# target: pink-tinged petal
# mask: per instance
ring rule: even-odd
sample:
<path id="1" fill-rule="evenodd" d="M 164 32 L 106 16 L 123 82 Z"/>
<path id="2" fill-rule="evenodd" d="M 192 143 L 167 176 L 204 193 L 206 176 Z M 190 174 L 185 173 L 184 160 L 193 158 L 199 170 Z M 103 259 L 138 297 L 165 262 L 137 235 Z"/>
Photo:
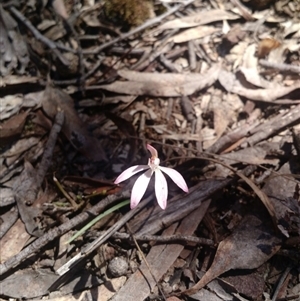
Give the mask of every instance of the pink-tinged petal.
<path id="1" fill-rule="evenodd" d="M 135 165 L 137 166 L 133 166 L 127 169 L 120 174 L 114 182 L 114 184 L 118 184 L 126 180 L 135 174 L 144 170 L 149 169 L 149 166 L 147 165 Z"/>
<path id="2" fill-rule="evenodd" d="M 167 204 L 168 189 L 167 182 L 164 175 L 163 174 L 158 168 L 155 172 L 155 192 L 158 204 L 163 210 L 166 208 Z"/>
<path id="3" fill-rule="evenodd" d="M 152 157 L 157 158 L 158 158 L 158 154 L 156 149 L 149 144 L 147 144 L 147 149 L 148 149 L 152 156 Z"/>
<path id="4" fill-rule="evenodd" d="M 180 173 L 175 170 L 171 168 L 165 167 L 161 167 L 160 165 L 159 169 L 167 174 L 175 183 L 178 186 L 184 191 L 187 192 L 189 191 L 186 183 L 184 179 Z"/>
<path id="5" fill-rule="evenodd" d="M 131 198 L 130 205 L 131 209 L 135 208 L 139 203 L 143 196 L 146 190 L 150 180 L 153 172 L 152 171 L 150 168 L 149 170 L 140 176 L 139 176 L 134 185 L 131 194 Z"/>

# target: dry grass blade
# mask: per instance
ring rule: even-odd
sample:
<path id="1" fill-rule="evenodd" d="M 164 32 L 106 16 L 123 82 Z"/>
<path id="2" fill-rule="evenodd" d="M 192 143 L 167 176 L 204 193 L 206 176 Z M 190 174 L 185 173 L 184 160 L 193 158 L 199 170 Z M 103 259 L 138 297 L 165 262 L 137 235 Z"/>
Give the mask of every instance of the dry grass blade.
<path id="1" fill-rule="evenodd" d="M 268 211 L 273 222 L 275 228 L 277 228 L 277 222 L 275 210 L 273 205 L 267 195 L 253 183 L 250 179 L 240 172 L 236 172 L 237 175 L 242 179 L 252 188 L 255 193 L 259 198 L 262 202 Z"/>

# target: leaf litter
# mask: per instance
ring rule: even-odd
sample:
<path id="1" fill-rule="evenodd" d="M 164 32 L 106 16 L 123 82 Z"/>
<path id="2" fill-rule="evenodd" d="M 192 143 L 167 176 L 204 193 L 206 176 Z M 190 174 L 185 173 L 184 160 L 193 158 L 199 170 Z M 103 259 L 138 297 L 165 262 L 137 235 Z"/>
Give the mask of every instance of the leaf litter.
<path id="1" fill-rule="evenodd" d="M 74 6 L 67 1 L 55 0 L 47 5 L 21 1 L 20 6 L 4 0 L 0 8 L 0 26 L 2 42 L 0 66 L 1 112 L 1 220 L 1 297 L 56 300 L 86 298 L 97 295 L 99 300 L 178 300 L 191 295 L 193 300 L 254 300 L 299 299 L 299 184 L 299 90 L 299 5 L 297 1 L 276 1 L 265 4 L 254 1 L 151 1 L 142 20 L 139 11 L 141 1 L 118 0 L 120 5 L 132 10 L 130 18 L 124 18 L 102 1 L 80 1 Z M 168 206 L 163 212 L 155 203 L 154 186 L 151 181 L 143 201 L 132 211 L 126 207 L 98 222 L 81 237 L 66 245 L 68 238 L 108 207 L 129 197 L 135 178 L 118 186 L 112 183 L 121 172 L 133 165 L 148 164 L 147 142 L 158 150 L 161 165 L 174 168 L 184 176 L 190 191 L 187 195 L 180 192 L 172 182 L 168 181 Z M 113 258 L 125 258 L 126 269 L 116 266 L 116 273 L 109 273 Z M 107 287 L 116 288 L 108 292 Z"/>

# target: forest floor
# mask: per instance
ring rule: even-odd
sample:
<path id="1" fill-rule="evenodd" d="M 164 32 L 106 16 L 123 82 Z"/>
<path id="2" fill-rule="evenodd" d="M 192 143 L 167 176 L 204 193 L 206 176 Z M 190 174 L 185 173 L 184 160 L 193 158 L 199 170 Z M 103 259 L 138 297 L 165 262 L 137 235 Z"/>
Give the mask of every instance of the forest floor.
<path id="1" fill-rule="evenodd" d="M 0 197 L 0 300 L 105 300 L 126 301 L 161 300 L 227 300 L 300 300 L 300 100 L 300 0 L 287 1 L 195 0 L 170 1 L 118 0 L 105 1 L 99 0 L 7 1 L 0 2 L 0 29 L 1 35 L 0 80 L 0 138 L 1 144 Z M 133 168 L 120 181 L 116 178 L 129 167 L 143 165 L 138 170 L 145 170 L 151 156 L 150 169 L 144 175 Z"/>

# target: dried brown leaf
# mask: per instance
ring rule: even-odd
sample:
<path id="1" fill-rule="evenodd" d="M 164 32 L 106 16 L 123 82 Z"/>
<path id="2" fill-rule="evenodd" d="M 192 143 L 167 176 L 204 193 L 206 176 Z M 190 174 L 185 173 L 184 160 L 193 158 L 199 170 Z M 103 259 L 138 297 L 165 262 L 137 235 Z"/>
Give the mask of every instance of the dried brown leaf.
<path id="1" fill-rule="evenodd" d="M 265 193 L 265 192 L 258 188 L 255 183 L 246 176 L 241 172 L 238 171 L 236 174 L 248 184 L 259 198 L 268 211 L 273 222 L 274 226 L 276 226 L 276 216 L 275 209 L 273 204 Z"/>
<path id="2" fill-rule="evenodd" d="M 6 75 L 8 76 L 2 77 L 0 83 L 0 87 L 6 87 L 4 86 L 23 84 L 30 83 L 34 83 L 38 82 L 39 78 L 37 77 L 32 76 L 28 76 L 24 75 L 25 76 L 10 75 Z"/>
<path id="3" fill-rule="evenodd" d="M 26 231 L 24 224 L 19 218 L 17 221 L 2 238 L 0 241 L 1 248 L 0 249 L 0 254 L 1 262 L 5 261 L 9 258 L 19 253 L 23 248 L 30 237 L 30 236 Z"/>
<path id="4" fill-rule="evenodd" d="M 268 148 L 268 145 L 264 144 L 263 145 L 259 145 L 242 149 L 237 151 L 225 154 L 222 155 L 222 160 L 228 164 L 231 165 L 231 164 L 235 164 L 238 162 L 243 162 L 247 164 L 251 164 L 255 165 L 262 164 L 268 164 L 276 166 L 279 162 L 279 159 L 275 158 L 274 159 L 270 158 L 266 158 L 269 153 L 268 151 L 270 151 L 271 145 Z"/>
<path id="5" fill-rule="evenodd" d="M 11 188 L 7 187 L 1 187 L 1 194 L 0 203 L 0 207 L 4 207 L 11 204 L 15 203 L 15 199 L 14 197 L 15 193 L 14 192 Z"/>
<path id="6" fill-rule="evenodd" d="M 30 269 L 26 269 L 18 272 L 8 277 L 2 281 L 2 295 L 12 298 L 22 299 L 25 298 L 33 298 L 42 296 L 48 293 L 48 289 L 50 286 L 58 277 L 55 273 L 45 270 L 46 271 L 36 269 L 34 270 Z"/>
<path id="7" fill-rule="evenodd" d="M 127 278 L 124 276 L 120 276 L 122 277 L 115 278 L 110 280 L 109 282 L 109 286 L 108 287 L 108 283 L 106 283 L 95 288 L 94 290 L 94 294 L 98 296 L 98 299 L 96 300 L 111 300 L 112 297 L 122 288 L 125 283 Z"/>
<path id="8" fill-rule="evenodd" d="M 3 9 L 1 4 L 0 9 L 0 28 L 1 44 L 0 67 L 0 74 L 1 76 L 9 74 L 11 70 L 17 66 L 17 59 L 14 52 L 11 42 L 9 38 L 8 32 L 14 29 L 17 25 L 17 24 L 11 16 Z"/>
<path id="9" fill-rule="evenodd" d="M 131 148 L 130 152 L 128 154 L 128 163 L 132 162 L 136 154 L 137 150 L 137 139 L 136 139 L 138 136 L 134 127 L 131 122 L 130 122 L 123 118 L 118 116 L 115 114 L 111 112 L 106 112 L 106 116 L 114 122 L 117 126 L 120 132 L 121 131 L 128 138 L 130 142 Z"/>
<path id="10" fill-rule="evenodd" d="M 14 144 L 5 152 L 1 155 L 5 158 L 14 156 L 22 154 L 22 153 L 27 151 L 34 146 L 37 145 L 40 140 L 40 138 L 34 137 L 30 137 L 28 138 L 24 138 L 19 140 Z"/>
<path id="11" fill-rule="evenodd" d="M 0 126 L 0 139 L 2 147 L 5 144 L 10 142 L 20 134 L 21 134 L 27 117 L 28 116 L 28 112 L 23 112 L 12 117 L 8 120 L 2 124 Z"/>
<path id="12" fill-rule="evenodd" d="M 281 46 L 282 44 L 278 40 L 271 38 L 266 38 L 259 42 L 258 46 L 257 47 L 257 54 L 258 58 L 264 58 L 273 50 Z"/>
<path id="13" fill-rule="evenodd" d="M 256 55 L 256 46 L 255 44 L 251 44 L 247 46 L 245 50 L 242 50 L 240 51 L 242 55 L 242 67 L 249 69 L 257 69 L 258 61 L 258 59 Z"/>
<path id="14" fill-rule="evenodd" d="M 42 235 L 43 231 L 39 222 L 42 215 L 41 209 L 35 204 L 30 205 L 26 203 L 28 199 L 31 200 L 35 200 L 35 197 L 31 197 L 31 195 L 37 195 L 37 191 L 41 187 L 37 187 L 36 183 L 37 183 L 36 171 L 32 165 L 29 162 L 25 161 L 24 165 L 24 169 L 18 179 L 14 184 L 13 188 L 15 192 L 15 196 L 18 207 L 19 213 L 22 220 L 25 225 L 27 232 L 32 235 L 38 237 Z"/>
<path id="15" fill-rule="evenodd" d="M 218 247 L 213 263 L 209 269 L 196 285 L 184 292 L 187 295 L 193 295 L 211 281 L 220 275 L 232 269 L 253 269 L 260 266 L 275 254 L 280 249 L 281 240 L 273 232 L 271 227 L 264 224 L 266 223 L 254 215 L 246 215 L 242 221 L 232 234 L 221 242 Z"/>
<path id="16" fill-rule="evenodd" d="M 0 99 L 1 108 L 0 109 L 1 114 L 0 115 L 0 120 L 3 120 L 8 118 L 16 114 L 19 110 L 21 108 L 23 99 L 21 95 L 6 95 L 5 97 L 1 98 Z"/>
<path id="17" fill-rule="evenodd" d="M 53 2 L 52 0 L 52 5 L 56 13 L 62 17 L 62 18 L 67 19 L 69 18 L 67 17 L 69 17 L 63 0 L 54 0 Z"/>
<path id="18" fill-rule="evenodd" d="M 27 46 L 23 38 L 18 29 L 18 24 L 2 6 L 0 6 L 0 28 L 1 44 L 0 67 L 0 75 L 6 75 L 10 74 L 13 69 L 18 69 L 18 74 L 23 74 L 29 62 L 29 58 L 27 50 Z"/>
<path id="19" fill-rule="evenodd" d="M 289 230 L 291 226 L 291 222 L 289 216 L 290 210 L 288 206 L 288 199 L 293 197 L 295 189 L 297 184 L 294 178 L 290 178 L 284 175 L 286 175 L 294 173 L 293 168 L 297 163 L 297 159 L 291 158 L 290 162 L 286 163 L 280 168 L 279 173 L 283 175 L 273 175 L 267 180 L 267 181 L 263 189 L 264 192 L 268 197 L 271 203 L 274 208 L 274 212 L 279 230 L 286 236 L 289 237 Z"/>
<path id="20" fill-rule="evenodd" d="M 172 41 L 176 43 L 181 43 L 196 39 L 199 39 L 212 34 L 220 31 L 221 29 L 211 26 L 200 26 L 198 27 L 186 30 L 172 37 L 171 37 L 169 41 Z"/>
<path id="21" fill-rule="evenodd" d="M 180 18 L 166 22 L 159 27 L 159 29 L 165 29 L 184 28 L 197 26 L 206 24 L 218 21 L 227 20 L 235 20 L 240 18 L 240 16 L 230 12 L 224 10 L 218 9 L 212 9 L 214 10 L 206 11 L 201 11 L 189 16 Z"/>
<path id="22" fill-rule="evenodd" d="M 102 85 L 101 88 L 110 91 L 124 94 L 139 95 L 146 95 L 166 97 L 187 96 L 196 92 L 213 84 L 217 78 L 220 68 L 218 65 L 214 65 L 211 69 L 208 70 L 206 74 L 177 74 L 167 73 L 163 74 L 155 73 L 145 73 L 133 71 L 121 70 L 117 73 L 130 81 L 115 81 L 114 83 L 106 85 Z"/>
<path id="23" fill-rule="evenodd" d="M 74 107 L 73 99 L 69 95 L 63 91 L 59 89 L 48 86 L 45 91 L 44 97 L 42 105 L 44 111 L 49 117 L 53 119 L 56 114 L 58 110 L 64 111 L 65 119 L 62 131 L 66 137 L 74 147 L 84 155 L 92 160 L 97 161 L 107 160 L 105 153 L 101 144 L 101 141 L 91 135 L 82 121 L 79 117 Z"/>

